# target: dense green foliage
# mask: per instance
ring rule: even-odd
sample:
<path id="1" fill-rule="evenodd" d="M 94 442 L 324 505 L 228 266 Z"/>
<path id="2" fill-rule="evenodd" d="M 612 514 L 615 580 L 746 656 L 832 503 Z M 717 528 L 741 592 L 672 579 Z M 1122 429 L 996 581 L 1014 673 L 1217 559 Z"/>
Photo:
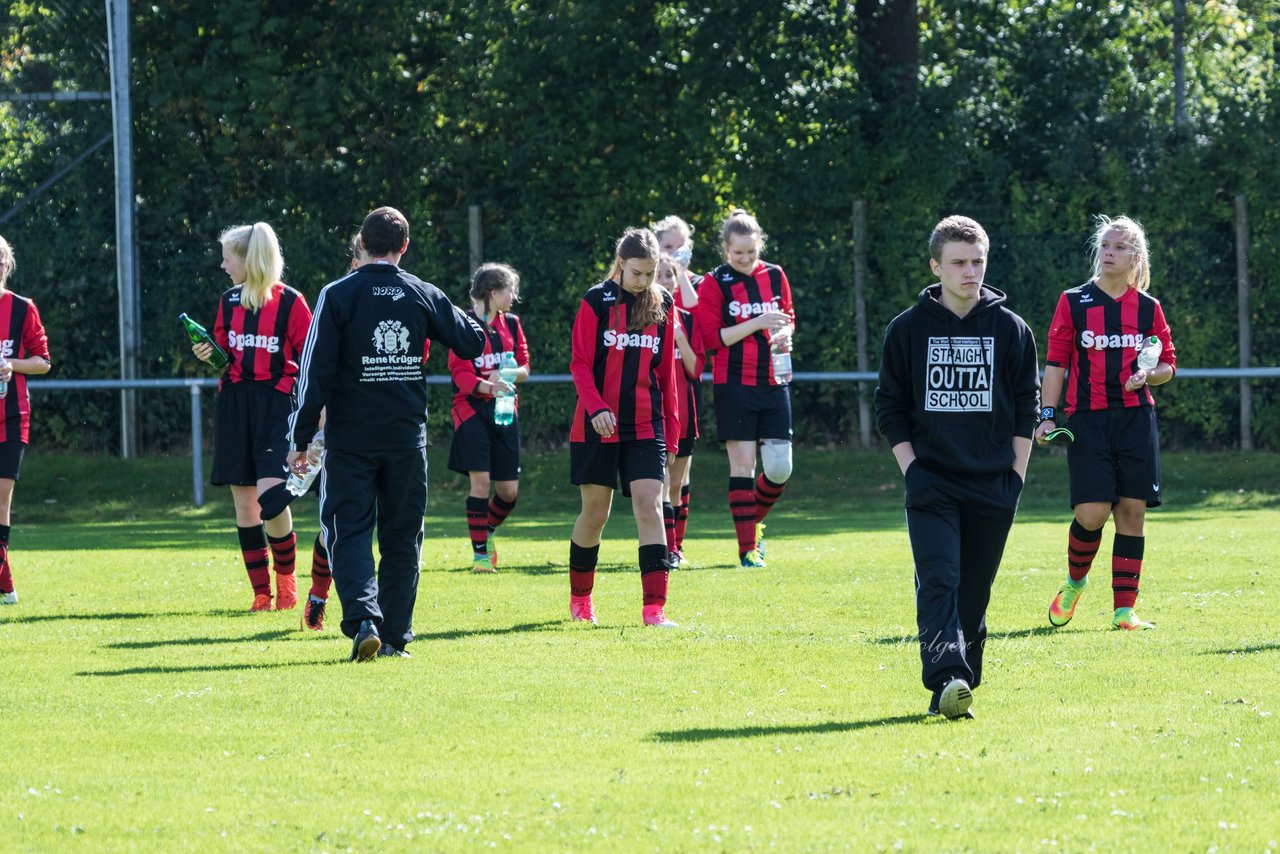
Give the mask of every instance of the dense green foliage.
<path id="1" fill-rule="evenodd" d="M 407 266 L 462 301 L 468 272 L 467 208 L 483 207 L 485 258 L 507 260 L 522 272 L 535 371 L 568 371 L 568 326 L 579 295 L 602 276 L 621 228 L 677 212 L 697 226 L 696 268 L 715 265 L 717 221 L 734 205 L 754 209 L 771 238 L 767 255 L 788 269 L 801 325 L 795 366 L 802 371 L 855 370 L 850 203 L 865 198 L 870 228 L 868 304 L 873 369 L 882 327 L 929 281 L 924 239 L 939 215 L 964 212 L 985 223 L 994 240 L 990 277 L 1043 338 L 1057 293 L 1088 276 L 1084 245 L 1094 214 L 1127 212 L 1147 224 L 1153 250 L 1154 290 L 1169 314 L 1183 367 L 1237 364 L 1233 199 L 1244 193 L 1250 211 L 1255 363 L 1280 364 L 1274 285 L 1280 278 L 1280 160 L 1274 156 L 1280 123 L 1274 96 L 1280 9 L 1266 0 L 1187 3 L 1187 122 L 1174 126 L 1172 3 L 919 1 L 918 62 L 911 85 L 892 90 L 866 43 L 868 30 L 849 2 L 586 3 L 436 2 L 259 3 L 252 2 L 136 4 L 132 35 L 145 377 L 198 373 L 173 318 L 180 309 L 208 318 L 226 281 L 217 267 L 216 236 L 226 225 L 265 218 L 282 234 L 288 280 L 311 298 L 346 266 L 345 243 L 370 205 L 389 202 L 407 211 L 415 232 Z M 20 266 L 12 286 L 40 303 L 61 378 L 110 377 L 118 373 L 111 162 L 109 146 L 0 227 L 16 248 Z M 8 3 L 0 33 L 0 89 L 107 89 L 102 8 L 27 1 Z M 106 104 L 0 104 L 0 214 L 111 127 Z M 1165 439 L 1178 447 L 1230 446 L 1239 434 L 1237 382 L 1185 380 L 1160 390 Z M 56 393 L 38 402 L 46 441 L 81 449 L 115 447 L 115 396 Z M 798 436 L 815 443 L 857 435 L 851 385 L 799 383 L 795 388 Z M 533 440 L 561 441 L 573 399 L 568 386 L 542 386 L 526 391 L 525 430 Z M 180 446 L 188 432 L 184 394 L 144 394 L 144 439 L 150 447 Z M 1255 383 L 1255 430 L 1264 444 L 1280 431 L 1275 383 Z M 435 433 L 448 421 L 442 388 L 433 396 Z"/>

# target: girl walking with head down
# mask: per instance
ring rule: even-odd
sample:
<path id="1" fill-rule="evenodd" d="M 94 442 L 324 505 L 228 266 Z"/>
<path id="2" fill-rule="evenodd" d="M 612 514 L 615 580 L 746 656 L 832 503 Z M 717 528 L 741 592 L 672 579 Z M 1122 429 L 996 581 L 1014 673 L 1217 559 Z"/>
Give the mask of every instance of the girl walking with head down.
<path id="1" fill-rule="evenodd" d="M 656 236 L 646 229 L 628 228 L 617 242 L 612 270 L 606 280 L 588 290 L 581 303 L 573 326 L 571 372 L 578 398 L 570 435 L 571 482 L 580 487 L 582 507 L 574 525 L 570 549 L 570 614 L 574 621 L 596 622 L 592 595 L 602 531 L 609 517 L 614 490 L 621 481 L 623 495 L 631 498 L 638 536 L 638 556 L 643 592 L 642 620 L 646 626 L 675 627 L 665 615 L 669 566 L 662 507 L 667 458 L 676 453 L 679 434 L 674 354 L 673 300 L 655 281 L 660 252 Z"/>

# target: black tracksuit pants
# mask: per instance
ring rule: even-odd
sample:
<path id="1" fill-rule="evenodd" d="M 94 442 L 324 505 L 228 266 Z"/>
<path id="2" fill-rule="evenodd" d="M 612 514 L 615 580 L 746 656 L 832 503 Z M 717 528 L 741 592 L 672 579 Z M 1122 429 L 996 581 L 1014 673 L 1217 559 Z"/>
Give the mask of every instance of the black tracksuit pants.
<path id="1" fill-rule="evenodd" d="M 936 692 L 954 675 L 965 679 L 974 688 L 980 683 L 986 633 L 985 613 L 1023 484 L 1013 469 L 991 474 L 958 474 L 931 469 L 918 460 L 909 467 L 906 476 L 906 515 L 915 564 L 917 618 L 924 687 Z"/>
<path id="2" fill-rule="evenodd" d="M 412 622 L 419 576 L 419 565 L 427 490 L 427 474 L 425 448 L 374 451 L 342 451 L 331 448 L 326 455 L 321 492 L 321 524 L 325 532 L 333 581 L 343 610 L 342 633 L 353 638 L 363 620 L 373 619 L 384 641 L 401 648 L 413 640 Z M 375 525 L 381 559 L 375 574 L 372 545 Z"/>

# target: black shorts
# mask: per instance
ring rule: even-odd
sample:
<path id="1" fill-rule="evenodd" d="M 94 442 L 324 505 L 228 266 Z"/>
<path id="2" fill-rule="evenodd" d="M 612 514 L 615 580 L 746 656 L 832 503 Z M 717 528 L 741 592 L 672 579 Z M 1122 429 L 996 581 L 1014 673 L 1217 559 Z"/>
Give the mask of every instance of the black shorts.
<path id="1" fill-rule="evenodd" d="M 1156 414 L 1151 406 L 1093 411 L 1079 411 L 1071 416 L 1067 425 L 1076 438 L 1068 448 L 1068 461 L 1071 505 L 1094 502 L 1115 504 L 1121 497 L 1145 500 L 1147 507 L 1158 507 L 1162 501 L 1161 467 Z"/>
<path id="2" fill-rule="evenodd" d="M 254 486 L 262 478 L 287 478 L 286 459 L 291 446 L 288 437 L 288 420 L 292 407 L 291 396 L 263 382 L 226 383 L 218 393 L 215 422 L 215 444 L 211 481 L 215 485 Z"/>
<path id="3" fill-rule="evenodd" d="M 492 481 L 517 481 L 520 474 L 520 452 L 521 448 L 518 415 L 511 425 L 499 426 L 491 420 L 492 406 L 487 411 L 482 408 L 456 428 L 453 436 L 448 463 L 448 469 L 465 475 L 473 471 L 488 472 Z"/>
<path id="4" fill-rule="evenodd" d="M 792 440 L 792 421 L 788 386 L 746 386 L 734 384 L 715 384 L 714 389 L 714 401 L 719 441 L 753 441 L 765 439 Z"/>
<path id="5" fill-rule="evenodd" d="M 17 481 L 19 477 L 19 471 L 26 446 L 24 442 L 11 440 L 0 443 L 0 478 L 5 478 Z"/>
<path id="6" fill-rule="evenodd" d="M 606 443 L 595 441 L 570 443 L 571 484 L 578 485 L 590 484 L 616 489 L 620 479 L 623 495 L 629 497 L 631 481 L 644 479 L 665 480 L 667 450 L 663 441 L 655 439 L 641 439 Z"/>
<path id="7" fill-rule="evenodd" d="M 679 439 L 676 456 L 678 458 L 684 458 L 691 457 L 694 451 L 695 441 L 694 437 L 690 436 L 686 436 Z"/>

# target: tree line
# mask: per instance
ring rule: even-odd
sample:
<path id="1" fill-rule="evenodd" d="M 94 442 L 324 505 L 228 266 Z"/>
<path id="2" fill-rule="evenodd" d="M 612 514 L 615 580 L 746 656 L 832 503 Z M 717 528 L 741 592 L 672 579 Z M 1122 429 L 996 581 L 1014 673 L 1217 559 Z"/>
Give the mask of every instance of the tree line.
<path id="1" fill-rule="evenodd" d="M 180 310 L 211 320 L 224 279 L 215 238 L 228 225 L 266 219 L 281 234 L 288 282 L 313 298 L 347 266 L 346 244 L 365 211 L 384 202 L 405 210 L 414 231 L 406 266 L 464 303 L 469 264 L 467 210 L 483 210 L 485 260 L 504 260 L 520 270 L 534 370 L 567 372 L 569 326 L 580 295 L 606 273 L 613 241 L 624 228 L 678 212 L 696 227 L 695 268 L 718 264 L 716 225 L 736 205 L 753 210 L 770 236 L 766 257 L 786 267 L 797 305 L 796 369 L 802 371 L 855 370 L 851 203 L 864 199 L 868 217 L 867 310 L 875 354 L 881 329 L 930 281 L 924 242 L 939 216 L 960 212 L 982 221 L 993 238 L 989 278 L 1044 339 L 1057 293 L 1088 278 L 1085 244 L 1093 215 L 1127 213 L 1145 223 L 1152 244 L 1153 287 L 1171 320 L 1181 366 L 1230 367 L 1237 363 L 1233 198 L 1244 195 L 1250 215 L 1254 363 L 1280 365 L 1274 284 L 1280 276 L 1280 159 L 1274 156 L 1280 124 L 1275 95 L 1280 9 L 1266 0 L 1185 4 L 1185 122 L 1175 122 L 1175 4 L 1050 1 L 976 4 L 951 0 L 647 3 L 533 2 L 173 2 L 131 7 L 138 253 L 142 295 L 143 377 L 200 375 L 175 319 Z M 109 145 L 0 225 L 19 257 L 12 288 L 36 299 L 48 328 L 58 377 L 104 378 L 118 375 L 112 173 Z M 13 3 L 0 16 L 0 92 L 108 89 L 104 11 L 92 5 Z M 110 129 L 109 105 L 98 103 L 0 102 L 0 216 Z M 1184 381 L 1160 389 L 1163 435 L 1175 448 L 1230 447 L 1239 433 L 1238 389 L 1235 381 Z M 84 450 L 117 446 L 115 394 L 39 394 L 40 442 Z M 801 383 L 794 386 L 797 436 L 810 443 L 844 442 L 857 433 L 853 385 Z M 525 391 L 527 440 L 563 442 L 574 402 L 570 387 L 542 386 Z M 186 395 L 146 391 L 141 407 L 146 447 L 181 447 L 189 433 Z M 1273 380 L 1253 389 L 1258 444 L 1274 447 L 1280 423 Z M 447 392 L 433 394 L 433 433 L 447 436 Z"/>

